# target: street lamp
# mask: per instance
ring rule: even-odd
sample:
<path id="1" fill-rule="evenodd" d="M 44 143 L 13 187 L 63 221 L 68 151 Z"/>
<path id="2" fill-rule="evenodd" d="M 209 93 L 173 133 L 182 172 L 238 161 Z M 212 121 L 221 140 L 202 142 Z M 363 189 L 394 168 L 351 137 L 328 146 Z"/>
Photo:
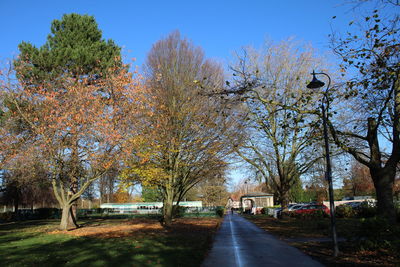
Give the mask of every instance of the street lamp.
<path id="1" fill-rule="evenodd" d="M 324 86 L 325 83 L 317 79 L 315 75 L 325 75 L 328 79 L 328 84 L 326 89 L 323 94 L 323 98 L 321 106 L 323 123 L 323 130 L 325 146 L 326 170 L 325 174 L 325 178 L 328 182 L 329 186 L 329 194 L 330 210 L 331 226 L 332 236 L 334 248 L 334 254 L 335 258 L 338 255 L 339 251 L 337 239 L 336 229 L 336 225 L 334 199 L 332 179 L 331 161 L 330 159 L 329 144 L 327 124 L 329 107 L 329 102 L 328 91 L 330 86 L 331 80 L 330 76 L 328 74 L 321 72 L 316 74 L 313 70 L 313 78 L 311 82 L 307 86 L 307 88 L 312 89 L 318 89 Z"/>

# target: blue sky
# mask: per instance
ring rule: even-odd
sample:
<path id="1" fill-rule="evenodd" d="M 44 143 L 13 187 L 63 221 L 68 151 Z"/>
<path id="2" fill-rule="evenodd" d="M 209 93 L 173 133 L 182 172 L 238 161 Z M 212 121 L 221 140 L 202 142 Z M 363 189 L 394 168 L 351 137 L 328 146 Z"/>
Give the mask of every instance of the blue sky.
<path id="1" fill-rule="evenodd" d="M 137 64 L 141 65 L 153 43 L 177 29 L 196 44 L 202 46 L 208 56 L 225 63 L 234 50 L 239 50 L 241 46 L 248 45 L 260 46 L 266 38 L 278 41 L 292 36 L 311 43 L 322 52 L 328 51 L 328 36 L 332 29 L 341 30 L 352 18 L 351 7 L 338 0 L 253 0 L 243 1 L 235 0 L 227 1 L 217 0 L 211 1 L 207 0 L 197 1 L 184 0 L 180 1 L 134 1 L 103 1 L 99 0 L 79 1 L 75 0 L 63 1 L 54 0 L 50 1 L 38 0 L 0 0 L 2 35 L 0 46 L 0 59 L 9 58 L 18 54 L 17 45 L 22 41 L 28 41 L 38 46 L 44 43 L 49 32 L 51 21 L 55 19 L 60 19 L 63 14 L 71 12 L 94 15 L 105 38 L 111 38 L 118 44 L 124 47 L 124 54 L 129 57 L 137 58 Z M 334 15 L 337 19 L 331 20 Z"/>
<path id="2" fill-rule="evenodd" d="M 186 0 L 178 1 L 169 0 L 159 1 L 124 1 L 116 0 L 112 1 L 92 0 L 87 1 L 67 0 L 60 1 L 56 0 L 49 1 L 39 0 L 0 0 L 0 23 L 2 27 L 0 47 L 0 62 L 18 55 L 18 44 L 22 41 L 28 41 L 37 46 L 44 44 L 49 33 L 52 20 L 59 19 L 66 13 L 92 14 L 96 19 L 105 39 L 113 39 L 116 43 L 124 48 L 124 55 L 130 58 L 136 58 L 139 66 L 144 62 L 147 53 L 155 42 L 175 30 L 180 30 L 181 34 L 192 40 L 197 45 L 203 47 L 207 57 L 213 58 L 226 65 L 232 53 L 247 45 L 260 46 L 266 38 L 277 41 L 291 37 L 310 43 L 322 53 L 330 53 L 328 35 L 333 31 L 344 32 L 349 22 L 354 19 L 355 14 L 351 9 L 352 5 L 345 5 L 343 0 L 249 0 L 245 1 L 233 0 L 228 1 L 218 0 L 211 1 L 207 0 L 195 1 Z M 236 180 L 246 176 L 246 171 L 235 170 L 232 175 Z M 332 16 L 337 16 L 333 21 Z"/>

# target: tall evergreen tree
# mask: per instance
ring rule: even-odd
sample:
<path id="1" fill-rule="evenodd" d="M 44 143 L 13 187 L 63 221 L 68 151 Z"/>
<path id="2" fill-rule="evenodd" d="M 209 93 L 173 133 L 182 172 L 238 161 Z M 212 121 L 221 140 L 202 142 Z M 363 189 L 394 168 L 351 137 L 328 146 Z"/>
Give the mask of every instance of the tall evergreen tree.
<path id="1" fill-rule="evenodd" d="M 20 55 L 14 62 L 17 72 L 18 78 L 34 83 L 46 80 L 55 80 L 61 75 L 67 72 L 77 77 L 84 75 L 88 75 L 101 76 L 108 69 L 121 64 L 121 48 L 115 44 L 112 40 L 103 40 L 102 33 L 93 16 L 75 14 L 64 14 L 61 20 L 54 20 L 51 25 L 51 32 L 47 38 L 47 42 L 42 46 L 38 48 L 28 42 L 21 42 L 18 47 L 20 51 Z"/>

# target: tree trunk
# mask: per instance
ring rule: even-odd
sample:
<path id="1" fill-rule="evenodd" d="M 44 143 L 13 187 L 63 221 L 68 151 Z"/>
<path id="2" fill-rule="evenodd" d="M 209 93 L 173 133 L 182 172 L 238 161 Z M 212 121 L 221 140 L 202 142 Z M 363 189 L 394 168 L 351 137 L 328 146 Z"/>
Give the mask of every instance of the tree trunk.
<path id="1" fill-rule="evenodd" d="M 78 192 L 79 184 L 79 179 L 81 175 L 80 164 L 80 160 L 78 154 L 78 145 L 76 140 L 75 142 L 75 146 L 73 146 L 72 151 L 71 157 L 72 161 L 71 163 L 72 165 L 72 169 L 70 175 L 71 179 L 69 196 L 70 195 L 71 196 L 77 193 Z M 78 199 L 80 198 L 78 198 L 72 202 L 72 206 L 70 209 L 70 216 L 69 221 L 75 224 L 77 228 L 78 226 L 76 223 L 78 204 Z"/>
<path id="2" fill-rule="evenodd" d="M 377 204 L 377 211 L 378 215 L 389 220 L 391 222 L 396 222 L 396 214 L 393 199 L 393 184 L 395 173 L 394 171 L 388 171 L 384 169 L 378 171 L 370 170 L 371 175 L 374 182 L 376 192 Z"/>
<path id="3" fill-rule="evenodd" d="M 168 227 L 169 226 L 172 224 L 173 214 L 173 190 L 171 189 L 166 189 L 166 196 L 163 202 L 163 221 L 164 225 Z"/>
<path id="4" fill-rule="evenodd" d="M 77 223 L 77 203 L 75 200 L 74 202 L 70 208 L 69 223 L 69 224 L 74 226 L 74 228 L 78 228 L 80 226 Z"/>
<path id="5" fill-rule="evenodd" d="M 70 228 L 69 221 L 69 213 L 70 207 L 71 206 L 67 205 L 63 207 L 62 208 L 62 214 L 60 226 L 60 230 L 66 230 Z"/>
<path id="6" fill-rule="evenodd" d="M 289 203 L 289 191 L 287 190 L 282 190 L 281 192 L 280 190 L 280 195 L 281 205 L 284 211 L 285 210 L 286 210 Z"/>
<path id="7" fill-rule="evenodd" d="M 164 201 L 164 210 L 163 221 L 164 225 L 168 227 L 169 226 L 172 224 L 173 206 L 169 201 Z"/>
<path id="8" fill-rule="evenodd" d="M 78 203 L 78 198 L 71 203 L 69 220 L 70 224 L 76 225 L 75 226 L 76 228 L 79 227 L 76 222 L 77 217 Z M 72 196 L 77 193 L 78 189 L 78 185 L 79 181 L 77 177 L 73 176 L 72 176 L 69 194 L 69 196 Z"/>
<path id="9" fill-rule="evenodd" d="M 14 215 L 17 220 L 19 220 L 19 212 L 20 196 L 20 191 L 16 185 L 15 189 L 14 204 L 13 202 L 14 206 Z"/>
<path id="10" fill-rule="evenodd" d="M 14 200 L 14 213 L 16 216 L 17 218 L 19 214 L 19 212 L 18 214 L 19 208 L 19 200 L 17 196 Z"/>
<path id="11" fill-rule="evenodd" d="M 62 208 L 62 214 L 60 226 L 60 230 L 65 230 L 77 228 L 78 226 L 76 223 L 76 217 L 75 219 L 74 214 L 72 211 L 72 205 L 64 205 Z"/>

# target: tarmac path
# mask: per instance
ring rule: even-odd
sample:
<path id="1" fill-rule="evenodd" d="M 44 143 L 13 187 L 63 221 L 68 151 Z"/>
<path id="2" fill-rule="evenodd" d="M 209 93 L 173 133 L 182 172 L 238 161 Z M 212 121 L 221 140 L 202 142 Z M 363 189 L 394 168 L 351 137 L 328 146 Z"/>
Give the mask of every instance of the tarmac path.
<path id="1" fill-rule="evenodd" d="M 305 266 L 310 267 L 323 265 L 297 249 L 278 239 L 237 214 L 227 214 L 222 224 L 215 237 L 212 249 L 201 266 L 204 267 L 242 267 L 275 266 Z"/>

